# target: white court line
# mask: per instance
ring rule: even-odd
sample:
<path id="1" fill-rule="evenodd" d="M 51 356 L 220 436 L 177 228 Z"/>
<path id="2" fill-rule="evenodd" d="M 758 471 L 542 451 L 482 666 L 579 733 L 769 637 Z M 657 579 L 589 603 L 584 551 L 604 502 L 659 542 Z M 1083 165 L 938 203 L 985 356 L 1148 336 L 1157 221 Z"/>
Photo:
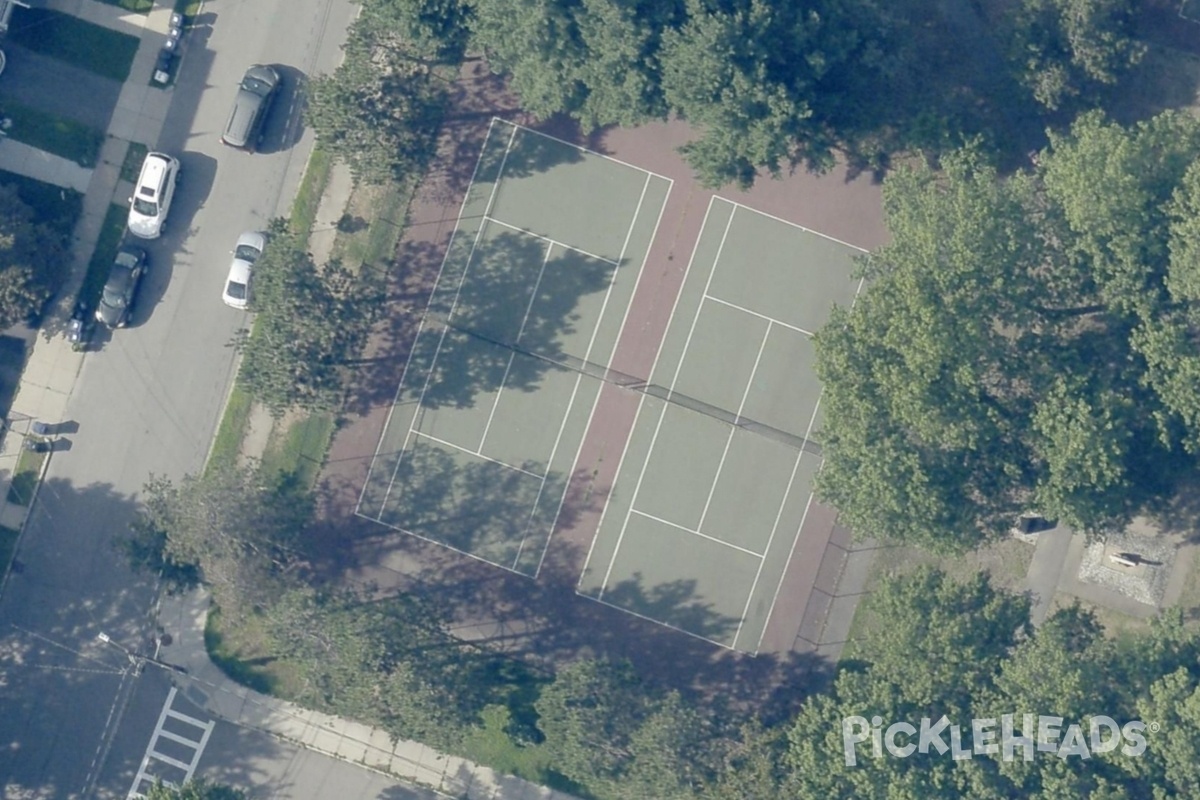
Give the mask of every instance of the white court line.
<path id="1" fill-rule="evenodd" d="M 451 307 L 447 315 L 446 324 L 441 331 L 428 372 L 416 405 L 413 421 L 410 425 L 397 459 L 381 507 L 377 522 L 381 519 L 395 484 L 395 479 L 400 467 L 409 442 L 414 431 L 414 427 L 422 413 L 423 401 L 432 380 L 435 366 L 449 329 L 449 324 L 458 303 L 476 249 L 486 225 L 486 219 L 494 202 L 497 190 L 502 180 L 503 173 L 515 134 L 515 130 L 509 140 L 483 214 L 484 219 L 476 233 L 452 301 Z"/>
<path id="2" fill-rule="evenodd" d="M 799 229 L 806 232 L 853 249 L 865 254 L 869 252 L 868 250 L 841 240 L 829 235 L 810 229 L 802 225 L 740 203 L 736 201 L 721 197 L 721 200 L 732 205 Z"/>
<path id="3" fill-rule="evenodd" d="M 632 513 L 637 515 L 686 532 L 696 536 L 755 557 L 761 559 L 765 557 L 765 553 L 760 554 L 748 549 L 690 528 L 642 511 L 634 509 Z"/>
<path id="4" fill-rule="evenodd" d="M 600 597 L 602 597 L 626 531 L 630 514 L 634 507 L 666 414 L 665 405 L 654 430 L 646 458 L 637 481 L 616 547 L 602 583 Z M 703 303 L 697 303 L 697 308 L 675 371 L 667 393 L 673 392 L 686 358 L 686 354 L 698 323 Z M 705 284 L 703 294 L 706 295 L 716 271 L 735 213 L 731 213 L 722 236 L 711 270 Z"/>
<path id="5" fill-rule="evenodd" d="M 480 453 L 473 451 L 419 430 L 414 430 L 412 433 L 418 437 L 428 439 L 439 444 L 498 465 L 521 473 L 539 480 L 544 480 L 545 476 L 530 472 L 524 469 L 517 467 L 511 465 Z"/>
<path id="6" fill-rule="evenodd" d="M 526 327 L 534 306 L 538 298 L 538 292 L 554 246 L 552 242 L 547 248 L 526 309 L 513 344 L 518 345 Z M 477 450 L 477 455 L 483 456 L 482 452 L 498 406 L 503 394 L 504 387 L 518 351 L 512 350 L 504 371 Z"/>
<path id="7" fill-rule="evenodd" d="M 494 117 L 493 120 L 497 119 L 518 129 L 571 147 L 585 154 L 592 155 L 651 176 L 671 180 L 666 177 L 600 152 L 589 149 L 577 144 L 555 136 L 538 131 L 510 121 Z"/>
<path id="8" fill-rule="evenodd" d="M 647 395 L 642 393 L 638 401 L 638 405 L 633 423 L 619 459 L 614 477 L 613 487 L 619 485 L 619 480 L 628 450 L 634 436 Z M 687 284 L 688 277 L 695 259 L 697 248 L 693 248 L 687 264 L 681 284 L 673 303 L 666 333 L 664 335 L 664 341 L 670 333 L 673 326 L 673 322 L 683 291 Z M 601 512 L 600 519 L 598 523 L 596 533 L 593 537 L 577 584 L 577 589 L 582 583 L 587 571 L 592 555 L 606 516 L 611 503 L 611 498 L 610 501 L 605 503 L 604 507 Z M 648 379 L 653 380 L 658 361 L 662 351 L 662 344 L 661 341 L 652 364 Z M 701 231 L 697 239 L 699 242 L 699 236 L 702 236 L 712 210 L 713 197 L 710 197 L 710 201 L 702 224 Z M 595 409 L 599 402 L 599 394 L 593 406 L 592 412 L 594 415 Z M 622 331 L 628 318 L 628 308 L 626 316 L 622 323 Z M 580 449 L 576 456 L 577 461 L 579 456 L 582 451 L 583 443 L 581 442 Z M 660 211 L 659 223 L 661 223 L 662 212 Z M 642 269 L 644 270 L 646 261 L 644 260 Z M 649 250 L 648 247 L 646 260 L 648 260 Z M 613 560 L 616 556 L 616 552 L 614 549 Z M 649 456 L 649 452 L 646 457 L 648 462 Z M 667 204 L 664 200 L 664 209 Z M 665 404 L 662 413 L 665 413 Z M 612 360 L 610 359 L 609 365 L 611 366 Z M 639 274 L 639 281 L 640 283 L 641 274 Z M 573 465 L 572 474 L 575 468 Z M 657 225 L 655 232 L 657 235 Z M 618 347 L 620 340 L 618 337 Z"/>
<path id="9" fill-rule="evenodd" d="M 589 258 L 615 266 L 620 266 L 620 261 L 607 258 L 567 244 L 527 229 L 512 225 L 490 216 L 485 215 L 483 219 L 488 222 L 493 223 L 516 232 L 533 237 L 546 242 L 553 246 L 558 246 L 565 250 L 579 253 Z"/>
<path id="10" fill-rule="evenodd" d="M 814 493 L 810 489 L 810 496 L 801 520 L 800 526 L 794 539 L 784 569 L 777 586 L 761 633 L 755 651 L 756 656 L 761 646 L 770 620 L 773 615 L 775 607 L 785 579 L 787 571 L 793 558 L 809 509 L 814 498 Z M 806 433 L 806 439 L 816 421 L 824 391 L 822 387 L 816 405 Z M 851 307 L 852 309 L 865 283 L 865 277 L 859 281 Z M 818 471 L 823 465 L 825 459 L 822 458 L 818 467 Z"/>
<path id="11" fill-rule="evenodd" d="M 724 465 L 734 437 L 738 429 L 736 425 L 731 426 L 717 470 L 713 479 L 697 528 L 702 529 L 722 474 Z M 741 420 L 744 407 L 752 387 L 755 376 L 768 340 L 772 325 L 768 322 L 747 383 L 736 412 L 736 419 Z"/>
<path id="12" fill-rule="evenodd" d="M 786 489 L 780 504 L 774 524 L 764 552 L 768 553 L 776 534 L 792 489 L 797 472 L 805 451 L 801 450 L 798 454 Z M 738 627 L 733 643 L 735 647 L 743 626 L 765 563 L 765 558 L 759 568 L 751 587 L 743 614 L 742 620 Z M 811 491 L 792 545 L 793 552 L 811 506 L 813 495 Z M 808 441 L 817 417 L 820 404 L 820 396 L 818 400 L 803 437 Z M 755 650 L 756 654 L 765 633 L 775 601 L 778 597 L 779 587 L 777 587 L 775 596 L 763 626 L 763 630 Z M 790 560 L 790 555 L 787 563 L 785 562 L 784 575 Z"/>
<path id="13" fill-rule="evenodd" d="M 513 573 L 528 579 L 533 579 L 530 575 L 516 570 L 504 564 L 486 559 L 479 555 L 456 547 L 443 541 L 433 538 L 379 519 L 379 524 L 409 536 L 434 544 L 461 555 L 475 560 Z"/>
<path id="14" fill-rule="evenodd" d="M 703 299 L 712 301 L 767 321 L 795 331 L 810 337 L 815 336 L 812 332 L 754 311 L 744 307 L 722 299 L 718 297 L 706 294 Z"/>
<path id="15" fill-rule="evenodd" d="M 652 176 L 648 175 L 645 182 L 619 255 L 617 264 L 612 271 L 612 275 L 595 325 L 583 358 L 585 362 L 589 360 L 617 279 L 617 274 L 624 257 L 643 204 Z M 547 465 L 547 476 L 552 465 L 583 378 L 583 373 L 578 373 L 566 410 L 563 416 Z M 575 466 L 574 461 L 566 479 L 561 497 L 534 574 L 535 578 L 539 575 L 571 481 Z M 529 535 L 529 530 L 545 487 L 545 481 L 543 481 L 526 524 L 514 564 L 518 563 Z M 588 434 L 585 426 L 580 442 L 580 447 Z M 588 427 L 592 417 L 589 413 Z"/>
<path id="16" fill-rule="evenodd" d="M 382 430 L 355 508 L 355 514 L 362 517 L 361 506 L 382 447 L 386 432 L 390 426 L 392 417 L 399 399 L 409 367 L 424 328 L 446 265 L 453 250 L 453 244 L 458 235 L 461 222 L 470 194 L 492 134 L 492 130 L 497 118 L 493 117 L 491 121 L 462 202 L 454 230 L 451 234 L 443 260 L 440 266 L 424 312 L 413 340 L 413 347 L 406 361 Z"/>
<path id="17" fill-rule="evenodd" d="M 734 650 L 731 646 L 688 630 L 606 601 L 599 597 L 593 597 L 577 590 L 576 594 L 589 600 L 620 611 L 671 630 L 728 650 Z"/>

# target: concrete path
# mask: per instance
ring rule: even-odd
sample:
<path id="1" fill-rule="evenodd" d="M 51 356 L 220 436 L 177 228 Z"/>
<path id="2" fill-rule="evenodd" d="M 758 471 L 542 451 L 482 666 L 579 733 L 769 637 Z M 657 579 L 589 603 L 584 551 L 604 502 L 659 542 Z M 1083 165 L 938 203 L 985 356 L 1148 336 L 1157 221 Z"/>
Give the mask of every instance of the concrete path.
<path id="1" fill-rule="evenodd" d="M 331 255 L 338 233 L 338 223 L 343 217 L 353 189 L 354 183 L 349 167 L 336 161 L 331 169 L 328 182 L 317 209 L 313 228 L 309 237 L 309 250 L 318 266 L 324 265 Z"/>
<path id="2" fill-rule="evenodd" d="M 1045 620 L 1064 574 L 1064 568 L 1073 539 L 1082 537 L 1063 525 L 1037 534 L 1034 555 L 1027 574 L 1025 588 L 1030 593 L 1032 602 L 1031 613 L 1031 621 L 1034 626 L 1039 625 Z"/>
<path id="3" fill-rule="evenodd" d="M 204 630 L 209 604 L 208 595 L 201 591 L 163 597 L 157 619 L 172 641 L 161 648 L 157 659 L 166 664 L 186 670 L 186 674 L 176 673 L 174 680 L 188 699 L 215 715 L 245 727 L 260 730 L 296 744 L 409 781 L 419 783 L 451 797 L 478 800 L 573 800 L 571 796 L 510 776 L 506 776 L 463 759 L 441 754 L 417 742 L 405 740 L 394 742 L 384 730 L 309 710 L 253 691 L 229 680 L 209 659 L 204 644 Z"/>
<path id="4" fill-rule="evenodd" d="M 93 169 L 81 166 L 73 161 L 38 149 L 30 145 L 7 138 L 0 138 L 0 169 L 53 185 L 71 189 L 80 193 L 86 193 L 91 182 L 93 174 Z"/>

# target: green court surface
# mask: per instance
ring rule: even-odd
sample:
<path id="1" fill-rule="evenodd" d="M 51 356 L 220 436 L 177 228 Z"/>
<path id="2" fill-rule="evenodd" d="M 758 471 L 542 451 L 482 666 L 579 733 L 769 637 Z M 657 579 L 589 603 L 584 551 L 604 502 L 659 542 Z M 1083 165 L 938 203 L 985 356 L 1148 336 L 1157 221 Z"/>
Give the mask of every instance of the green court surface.
<path id="1" fill-rule="evenodd" d="M 671 186 L 672 181 L 501 120 L 493 120 L 434 289 L 359 501 L 358 514 L 516 572 L 536 576 L 566 492 L 569 474 L 585 433 L 602 382 L 551 362 L 570 358 L 608 364 Z"/>
<path id="2" fill-rule="evenodd" d="M 819 465 L 819 384 L 815 375 L 811 334 L 826 321 L 833 304 L 852 304 L 860 284 L 851 277 L 858 249 L 722 199 L 712 199 L 650 381 L 652 385 L 643 398 L 579 586 L 582 594 L 732 649 L 756 653 L 811 502 L 811 484 Z"/>

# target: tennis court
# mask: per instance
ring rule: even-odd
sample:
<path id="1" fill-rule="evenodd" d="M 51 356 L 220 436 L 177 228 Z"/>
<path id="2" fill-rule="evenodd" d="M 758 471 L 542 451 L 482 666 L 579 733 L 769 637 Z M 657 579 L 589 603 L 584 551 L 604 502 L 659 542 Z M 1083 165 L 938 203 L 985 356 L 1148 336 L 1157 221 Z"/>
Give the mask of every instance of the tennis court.
<path id="1" fill-rule="evenodd" d="M 360 515 L 528 577 L 537 573 L 566 493 L 570 471 L 588 426 L 601 381 L 569 367 L 570 359 L 599 363 L 609 362 L 671 187 L 670 180 L 505 121 L 493 119 L 444 260 L 355 511 Z"/>
<path id="2" fill-rule="evenodd" d="M 811 336 L 827 319 L 833 304 L 850 305 L 861 283 L 852 279 L 853 259 L 861 250 L 715 196 L 711 201 L 664 339 L 643 396 L 579 584 L 581 594 L 738 651 L 757 653 L 786 569 L 812 503 L 811 484 L 820 463 L 820 395 Z"/>

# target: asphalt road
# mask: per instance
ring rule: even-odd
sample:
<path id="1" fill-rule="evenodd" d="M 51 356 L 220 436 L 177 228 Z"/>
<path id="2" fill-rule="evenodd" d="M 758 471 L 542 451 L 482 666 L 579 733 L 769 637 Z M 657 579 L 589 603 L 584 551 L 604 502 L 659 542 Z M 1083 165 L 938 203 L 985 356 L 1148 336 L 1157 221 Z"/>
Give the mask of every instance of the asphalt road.
<path id="1" fill-rule="evenodd" d="M 121 724 L 97 782 L 95 796 L 104 800 L 123 800 L 136 784 L 144 792 L 155 777 L 178 782 L 187 778 L 187 767 L 194 767 L 194 774 L 216 781 L 247 788 L 251 797 L 281 800 L 436 800 L 439 796 L 430 790 L 399 783 L 378 773 L 283 742 L 262 732 L 242 728 L 211 717 L 202 709 L 201 689 L 185 678 L 173 693 L 166 671 L 147 665 L 124 712 Z"/>
<path id="2" fill-rule="evenodd" d="M 228 345 L 248 317 L 221 304 L 220 293 L 234 241 L 243 230 L 262 227 L 270 217 L 286 213 L 311 146 L 311 137 L 296 138 L 299 125 L 293 92 L 303 76 L 332 70 L 340 57 L 339 44 L 356 9 L 346 0 L 223 0 L 207 3 L 190 38 L 166 127 L 156 147 L 180 156 L 185 174 L 171 212 L 167 236 L 147 245 L 152 263 L 131 327 L 117 332 L 86 358 L 69 402 L 67 418 L 79 425 L 66 450 L 54 454 L 22 543 L 23 572 L 13 575 L 0 601 L 0 774 L 7 798 L 90 798 L 109 760 L 129 758 L 117 745 L 129 702 L 146 679 L 122 669 L 123 654 L 95 638 L 102 632 L 129 648 L 148 650 L 155 588 L 128 570 L 112 541 L 127 530 L 140 490 L 152 473 L 176 478 L 201 468 L 234 372 L 234 352 Z M 288 84 L 269 122 L 266 153 L 251 155 L 224 148 L 217 139 L 244 69 L 254 62 L 279 64 Z"/>

